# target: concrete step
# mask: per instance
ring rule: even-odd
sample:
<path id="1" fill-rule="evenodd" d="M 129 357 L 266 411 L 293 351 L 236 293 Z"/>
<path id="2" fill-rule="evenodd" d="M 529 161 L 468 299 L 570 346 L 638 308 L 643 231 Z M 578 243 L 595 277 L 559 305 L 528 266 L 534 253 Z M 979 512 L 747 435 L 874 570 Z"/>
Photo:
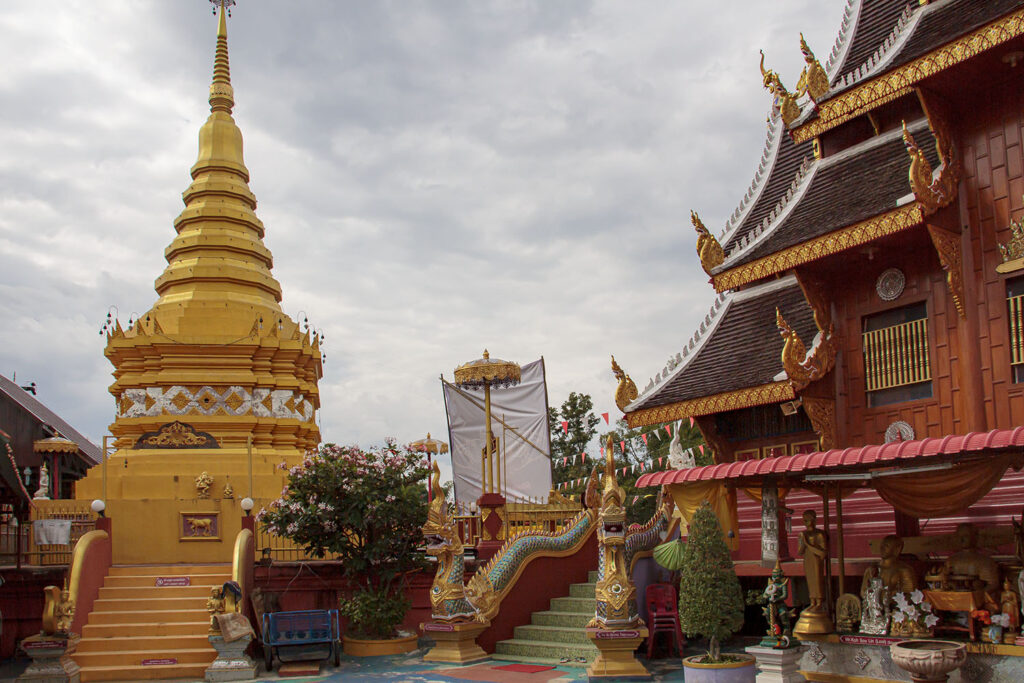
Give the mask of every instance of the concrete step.
<path id="1" fill-rule="evenodd" d="M 559 663 L 561 659 L 567 657 L 572 660 L 571 664 L 583 666 L 595 659 L 598 653 L 597 648 L 590 644 L 584 645 L 579 645 L 563 643 L 551 643 L 535 641 L 520 641 L 512 640 L 497 641 L 495 653 L 491 656 L 496 659 L 505 659 L 510 656 L 527 657 L 550 664 Z M 584 658 L 587 662 L 575 662 L 578 657 Z"/>
<path id="2" fill-rule="evenodd" d="M 496 661 L 505 661 L 552 666 L 553 665 L 564 667 L 573 667 L 586 668 L 596 657 L 596 653 L 586 662 L 578 662 L 574 660 L 567 662 L 563 662 L 544 658 L 518 655 L 508 654 L 500 654 L 496 652 L 490 657 Z"/>
<path id="3" fill-rule="evenodd" d="M 156 586 L 157 579 L 166 577 L 168 575 L 126 575 L 112 576 L 108 575 L 104 582 L 104 587 L 131 587 L 169 588 Z M 207 586 L 207 591 L 210 586 L 219 586 L 230 580 L 230 573 L 208 574 L 193 574 L 188 576 L 191 586 Z"/>
<path id="4" fill-rule="evenodd" d="M 136 598 L 97 599 L 94 603 L 93 612 L 114 611 L 144 611 L 194 610 L 205 608 L 206 597 L 202 596 L 162 598 L 146 597 L 140 596 Z"/>
<path id="5" fill-rule="evenodd" d="M 541 626 L 573 627 L 583 629 L 594 615 L 594 613 L 546 611 L 532 613 L 531 624 Z"/>
<path id="6" fill-rule="evenodd" d="M 186 664 L 162 665 L 143 666 L 139 665 L 90 666 L 81 668 L 79 680 L 83 683 L 89 683 L 101 681 L 133 681 L 170 679 L 203 680 L 208 663 L 190 663 Z"/>
<path id="7" fill-rule="evenodd" d="M 147 611 L 129 610 L 113 610 L 100 612 L 95 609 L 88 616 L 87 623 L 98 625 L 127 624 L 174 623 L 208 621 L 209 615 L 204 608 L 200 608 L 188 610 L 163 610 L 155 609 Z"/>
<path id="8" fill-rule="evenodd" d="M 551 643 L 563 643 L 572 645 L 587 644 L 591 642 L 587 637 L 585 629 L 577 627 L 549 626 L 531 625 L 515 626 L 513 641 L 535 641 Z"/>
<path id="9" fill-rule="evenodd" d="M 230 574 L 232 565 L 225 563 L 217 563 L 215 564 L 185 564 L 163 565 L 115 565 L 110 568 L 107 576 L 192 576 L 200 574 Z"/>
<path id="10" fill-rule="evenodd" d="M 569 597 L 582 598 L 595 598 L 596 583 L 577 583 L 570 585 L 570 590 Z"/>
<path id="11" fill-rule="evenodd" d="M 89 652 L 75 653 L 72 658 L 82 667 L 142 666 L 143 661 L 150 660 L 173 659 L 178 664 L 208 664 L 216 658 L 216 652 L 208 643 L 206 648 L 195 648 L 158 651 L 154 650 L 113 650 L 102 652 Z"/>
<path id="12" fill-rule="evenodd" d="M 184 635 L 192 635 L 204 633 L 208 629 L 209 619 L 203 620 L 176 622 L 150 623 L 87 624 L 83 627 L 82 640 L 89 638 L 111 638 L 121 636 L 128 628 L 132 636 L 141 636 L 154 637 Z"/>
<path id="13" fill-rule="evenodd" d="M 193 585 L 195 586 L 139 587 L 101 587 L 98 592 L 98 599 L 126 599 L 187 598 L 209 598 L 212 588 L 220 586 L 214 585 Z"/>
<path id="14" fill-rule="evenodd" d="M 196 650 L 210 647 L 207 634 L 199 635 L 194 632 L 190 634 L 156 636 L 138 635 L 128 627 L 122 626 L 123 633 L 113 636 L 97 638 L 83 637 L 75 652 L 81 654 L 104 653 L 113 651 L 120 652 L 134 651 L 163 652 L 181 650 Z"/>
<path id="15" fill-rule="evenodd" d="M 550 607 L 551 611 L 566 612 L 588 613 L 593 616 L 596 608 L 596 599 L 592 596 L 589 598 L 579 598 L 567 597 L 553 598 L 550 602 Z"/>

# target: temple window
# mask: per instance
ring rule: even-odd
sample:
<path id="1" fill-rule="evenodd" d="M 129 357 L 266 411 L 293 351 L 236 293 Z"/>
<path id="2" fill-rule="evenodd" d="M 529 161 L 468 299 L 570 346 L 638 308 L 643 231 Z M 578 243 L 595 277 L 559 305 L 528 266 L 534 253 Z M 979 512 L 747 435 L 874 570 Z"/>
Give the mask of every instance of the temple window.
<path id="1" fill-rule="evenodd" d="M 928 346 L 928 330 L 927 307 L 925 302 L 919 302 L 911 305 L 886 311 L 863 318 L 863 342 L 866 392 L 868 407 L 876 407 L 899 402 L 932 397 L 930 360 Z"/>
<path id="2" fill-rule="evenodd" d="M 1007 281 L 1007 295 L 1010 337 L 1010 355 L 1014 383 L 1024 382 L 1024 277 Z"/>

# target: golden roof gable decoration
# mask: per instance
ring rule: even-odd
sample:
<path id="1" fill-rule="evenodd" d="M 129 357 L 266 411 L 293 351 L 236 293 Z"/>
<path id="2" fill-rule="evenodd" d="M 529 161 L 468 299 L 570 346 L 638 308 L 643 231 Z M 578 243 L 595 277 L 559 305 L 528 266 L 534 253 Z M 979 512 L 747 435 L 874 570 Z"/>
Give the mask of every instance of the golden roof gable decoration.
<path id="1" fill-rule="evenodd" d="M 948 131 L 942 121 L 933 115 L 928 117 L 934 134 L 936 150 L 941 163 L 936 175 L 931 165 L 908 129 L 906 121 L 903 121 L 903 138 L 911 163 L 908 173 L 909 181 L 916 200 L 920 204 L 924 216 L 928 216 L 951 203 L 955 197 L 959 176 L 959 163 L 955 157 Z"/>
<path id="2" fill-rule="evenodd" d="M 691 210 L 691 221 L 698 235 L 696 248 L 702 267 L 708 275 L 712 275 L 712 270 L 724 261 L 724 251 L 721 245 L 705 226 L 697 213 Z"/>
<path id="3" fill-rule="evenodd" d="M 998 244 L 1002 262 L 995 268 L 998 273 L 1009 273 L 1024 269 L 1024 216 L 1015 221 L 1011 220 L 1009 224 L 1010 238 L 1007 242 Z"/>
<path id="4" fill-rule="evenodd" d="M 611 357 L 611 366 L 613 374 L 618 381 L 615 393 L 615 401 L 617 406 L 620 410 L 624 411 L 629 404 L 637 398 L 639 393 L 636 385 L 630 377 L 622 369 L 617 363 L 613 355 Z"/>
<path id="5" fill-rule="evenodd" d="M 784 124 L 788 126 L 800 116 L 800 108 L 796 101 L 799 93 L 791 93 L 786 89 L 777 73 L 770 69 L 766 70 L 764 66 L 765 58 L 764 52 L 761 51 L 760 71 L 762 75 L 764 88 L 770 91 L 773 95 L 772 116 L 780 116 Z"/>
<path id="6" fill-rule="evenodd" d="M 800 37 L 800 48 L 806 64 L 797 83 L 797 94 L 806 94 L 815 102 L 829 91 L 829 79 L 826 72 L 806 42 L 801 32 Z"/>

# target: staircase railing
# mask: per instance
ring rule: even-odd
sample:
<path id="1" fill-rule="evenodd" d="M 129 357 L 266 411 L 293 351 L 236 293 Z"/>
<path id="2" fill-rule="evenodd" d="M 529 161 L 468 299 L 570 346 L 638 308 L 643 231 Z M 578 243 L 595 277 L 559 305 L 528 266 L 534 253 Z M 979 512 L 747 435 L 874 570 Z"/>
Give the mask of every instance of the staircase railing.
<path id="1" fill-rule="evenodd" d="M 252 618 L 249 600 L 253 584 L 255 557 L 254 534 L 248 529 L 242 529 L 236 537 L 232 557 L 232 570 L 231 579 L 241 588 L 241 594 L 237 599 L 231 595 L 226 596 L 228 611 L 240 612 Z"/>
<path id="2" fill-rule="evenodd" d="M 112 552 L 110 534 L 105 530 L 97 529 L 86 533 L 75 544 L 71 559 L 68 588 L 70 601 L 76 606 L 71 628 L 71 632 L 80 634 L 112 564 Z"/>

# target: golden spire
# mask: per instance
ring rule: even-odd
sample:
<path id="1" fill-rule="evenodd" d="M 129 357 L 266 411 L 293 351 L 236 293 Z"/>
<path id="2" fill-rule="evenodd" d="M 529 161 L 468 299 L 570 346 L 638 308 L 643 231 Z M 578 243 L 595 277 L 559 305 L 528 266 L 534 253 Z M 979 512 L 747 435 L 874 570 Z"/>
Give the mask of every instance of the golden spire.
<path id="1" fill-rule="evenodd" d="M 178 235 L 164 252 L 169 264 L 154 285 L 160 298 L 154 308 L 168 334 L 194 332 L 191 322 L 199 323 L 204 334 L 211 332 L 209 308 L 232 308 L 238 311 L 237 317 L 219 316 L 223 323 L 218 333 L 245 335 L 257 317 L 269 316 L 280 317 L 281 286 L 271 274 L 272 255 L 263 243 L 264 227 L 255 214 L 256 200 L 248 186 L 249 173 L 244 163 L 242 134 L 232 117 L 234 100 L 230 77 L 227 37 L 227 7 L 234 3 L 229 0 L 214 0 L 218 19 L 213 76 L 209 91 L 210 115 L 200 130 L 198 159 L 190 171 L 193 181 L 183 195 L 185 208 L 174 222 Z M 196 316 L 187 312 L 194 308 L 208 309 Z"/>

